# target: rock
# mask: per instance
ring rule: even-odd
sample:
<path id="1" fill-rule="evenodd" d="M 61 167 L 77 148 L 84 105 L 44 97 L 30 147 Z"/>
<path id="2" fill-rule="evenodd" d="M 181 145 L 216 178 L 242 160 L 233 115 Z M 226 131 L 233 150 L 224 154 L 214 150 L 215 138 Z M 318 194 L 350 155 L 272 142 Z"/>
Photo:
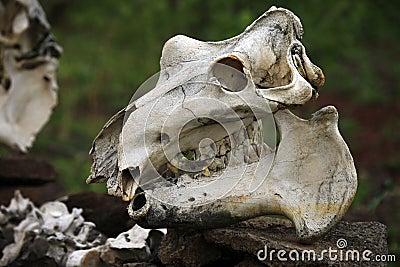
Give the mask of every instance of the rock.
<path id="1" fill-rule="evenodd" d="M 14 196 L 14 191 L 19 190 L 23 195 L 31 200 L 35 205 L 41 205 L 47 201 L 50 201 L 62 196 L 66 193 L 65 188 L 58 181 L 58 174 L 50 164 L 42 160 L 22 157 L 20 158 L 0 158 L 0 205 L 7 205 L 12 197 Z"/>
<path id="2" fill-rule="evenodd" d="M 7 205 L 9 201 L 13 196 L 15 190 L 19 190 L 22 194 L 30 199 L 34 204 L 39 206 L 48 201 L 54 200 L 66 194 L 65 187 L 58 182 L 54 182 L 48 183 L 38 186 L 15 185 L 11 186 L 2 186 L 0 178 L 0 205 Z"/>
<path id="3" fill-rule="evenodd" d="M 9 265 L 8 267 L 19 267 L 23 266 L 36 267 L 44 267 L 42 266 L 49 267 L 57 267 L 59 266 L 56 261 L 52 258 L 48 257 L 44 257 L 36 260 L 25 260 L 17 261 Z"/>
<path id="4" fill-rule="evenodd" d="M 6 185 L 20 184 L 33 185 L 38 185 L 50 182 L 54 182 L 57 181 L 58 175 L 52 166 L 48 163 L 42 160 L 27 158 L 0 158 L 0 178 L 1 184 Z"/>
<path id="5" fill-rule="evenodd" d="M 249 257 L 247 258 L 246 258 L 242 261 L 238 263 L 238 264 L 234 266 L 237 267 L 246 267 L 250 266 L 255 267 L 261 267 L 266 266 L 260 262 L 253 259 Z"/>
<path id="6" fill-rule="evenodd" d="M 362 253 L 369 249 L 372 254 L 366 256 L 373 259 L 373 255 L 388 255 L 387 242 L 387 231 L 386 226 L 378 222 L 357 222 L 351 223 L 341 221 L 330 231 L 320 239 L 311 244 L 305 244 L 299 243 L 295 233 L 295 229 L 290 221 L 283 219 L 264 217 L 260 217 L 225 228 L 199 231 L 169 230 L 160 248 L 159 256 L 162 262 L 167 265 L 194 266 L 246 266 L 317 266 L 323 265 L 336 266 L 347 264 L 344 266 L 362 266 L 370 263 L 362 259 Z M 359 253 L 360 261 L 345 261 L 346 255 L 351 260 L 355 250 Z M 311 250 L 316 252 L 316 260 L 312 260 L 313 255 L 308 256 Z M 287 261 L 280 261 L 278 257 L 278 251 L 282 251 L 280 256 L 287 259 Z M 329 258 L 328 252 L 322 253 L 323 250 L 332 250 L 332 257 Z M 335 254 L 339 260 L 341 256 L 343 261 L 333 260 Z M 385 263 L 377 263 L 373 266 L 385 266 Z M 293 261 L 297 256 L 299 254 L 299 260 Z M 258 256 L 267 258 L 259 260 L 257 256 Z M 304 253 L 305 260 L 301 260 Z M 231 256 L 235 259 L 233 263 Z M 306 259 L 311 256 L 311 260 Z"/>
<path id="7" fill-rule="evenodd" d="M 158 256 L 163 264 L 175 266 L 203 266 L 211 262 L 216 261 L 221 258 L 222 254 L 221 250 L 215 245 L 206 241 L 204 238 L 203 234 L 195 230 L 185 232 L 173 229 L 169 229 L 167 234 L 161 245 Z"/>
<path id="8" fill-rule="evenodd" d="M 129 263 L 123 264 L 123 267 L 156 267 L 158 266 L 151 263 L 141 262 L 143 263 Z"/>
<path id="9" fill-rule="evenodd" d="M 93 222 L 96 226 L 96 229 L 109 237 L 115 237 L 133 227 L 134 223 L 130 218 L 127 212 L 127 203 L 118 198 L 104 194 L 92 192 L 84 192 L 68 196 L 63 201 L 68 207 L 70 211 L 73 208 L 80 208 L 83 210 L 82 214 L 86 220 Z"/>

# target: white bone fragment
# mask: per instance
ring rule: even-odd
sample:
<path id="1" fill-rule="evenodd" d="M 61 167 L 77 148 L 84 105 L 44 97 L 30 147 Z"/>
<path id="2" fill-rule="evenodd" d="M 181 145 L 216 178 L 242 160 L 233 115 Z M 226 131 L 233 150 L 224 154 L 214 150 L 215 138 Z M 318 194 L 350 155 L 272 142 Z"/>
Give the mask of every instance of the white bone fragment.
<path id="1" fill-rule="evenodd" d="M 50 32 L 50 26 L 47 21 L 43 10 L 36 0 L 12 0 L 0 2 L 0 18 L 2 22 L 0 26 L 1 31 L 0 36 L 0 142 L 14 149 L 25 152 L 30 148 L 36 135 L 48 120 L 51 113 L 57 102 L 57 93 L 58 87 L 56 79 L 56 72 L 58 65 L 58 59 L 61 55 L 62 51 L 61 47 L 56 44 Z"/>
<path id="2" fill-rule="evenodd" d="M 16 191 L 14 197 L 11 201 L 8 207 L 0 206 L 0 229 L 2 234 L 7 233 L 4 237 L 8 245 L 4 247 L 2 257 L 0 260 L 0 266 L 7 266 L 18 259 L 23 260 L 34 257 L 39 258 L 47 256 L 54 259 L 60 266 L 64 266 L 69 255 L 74 251 L 96 247 L 102 244 L 106 241 L 104 236 L 94 230 L 95 226 L 92 222 L 85 222 L 81 214 L 82 210 L 74 208 L 70 214 L 64 203 L 58 202 L 47 202 L 39 209 L 28 199 L 23 198 L 19 191 Z"/>

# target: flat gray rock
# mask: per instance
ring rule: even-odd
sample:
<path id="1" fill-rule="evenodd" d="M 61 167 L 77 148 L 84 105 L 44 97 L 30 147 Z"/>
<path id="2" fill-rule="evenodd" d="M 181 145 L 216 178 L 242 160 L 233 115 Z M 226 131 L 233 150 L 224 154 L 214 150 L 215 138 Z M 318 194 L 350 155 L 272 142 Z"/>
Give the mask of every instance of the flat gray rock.
<path id="1" fill-rule="evenodd" d="M 158 256 L 164 264 L 178 266 L 287 266 L 386 266 L 386 263 L 380 263 L 372 261 L 376 255 L 388 255 L 387 240 L 387 231 L 386 226 L 378 222 L 340 222 L 322 238 L 311 244 L 300 243 L 296 236 L 295 229 L 289 220 L 266 217 L 260 217 L 226 228 L 214 229 L 202 231 L 186 231 L 174 229 L 169 229 Z M 372 259 L 368 263 L 362 256 Z M 262 259 L 258 259 L 257 255 Z M 298 260 L 290 260 L 298 258 Z"/>

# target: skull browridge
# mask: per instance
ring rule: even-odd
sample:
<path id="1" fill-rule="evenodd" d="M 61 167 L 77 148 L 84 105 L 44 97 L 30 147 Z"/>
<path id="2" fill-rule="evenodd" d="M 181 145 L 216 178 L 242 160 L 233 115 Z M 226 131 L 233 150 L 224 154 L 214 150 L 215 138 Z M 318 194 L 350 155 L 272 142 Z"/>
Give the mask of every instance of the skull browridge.
<path id="1" fill-rule="evenodd" d="M 160 63 L 161 69 L 155 86 L 140 98 L 134 100 L 125 108 L 110 119 L 96 138 L 91 151 L 94 161 L 88 183 L 107 181 L 108 193 L 131 201 L 128 208 L 130 216 L 139 224 L 146 227 L 219 227 L 258 216 L 272 214 L 282 214 L 294 222 L 299 240 L 309 241 L 325 233 L 343 216 L 351 203 L 357 187 L 357 177 L 352 157 L 337 128 L 338 114 L 333 106 L 321 109 L 309 120 L 300 119 L 286 109 L 293 105 L 301 105 L 318 95 L 317 89 L 325 83 L 322 71 L 310 61 L 301 42 L 303 31 L 300 21 L 293 13 L 285 9 L 272 7 L 253 23 L 241 34 L 228 40 L 216 42 L 204 42 L 180 35 L 171 38 L 164 46 Z M 275 132 L 279 133 L 279 145 L 275 147 Z M 264 136 L 274 141 L 266 144 Z M 264 125 L 278 126 L 268 128 Z"/>

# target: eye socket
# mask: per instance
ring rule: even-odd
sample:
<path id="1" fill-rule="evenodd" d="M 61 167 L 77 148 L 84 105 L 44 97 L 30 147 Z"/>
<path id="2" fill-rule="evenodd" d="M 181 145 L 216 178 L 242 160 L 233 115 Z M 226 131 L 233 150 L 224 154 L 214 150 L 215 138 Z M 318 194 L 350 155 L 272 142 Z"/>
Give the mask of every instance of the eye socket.
<path id="1" fill-rule="evenodd" d="M 237 58 L 231 55 L 218 60 L 214 63 L 211 70 L 211 75 L 217 79 L 220 84 L 223 88 L 225 90 L 232 92 L 238 92 L 243 90 L 247 85 L 248 81 L 246 76 L 244 73 L 244 67 L 242 62 Z"/>

